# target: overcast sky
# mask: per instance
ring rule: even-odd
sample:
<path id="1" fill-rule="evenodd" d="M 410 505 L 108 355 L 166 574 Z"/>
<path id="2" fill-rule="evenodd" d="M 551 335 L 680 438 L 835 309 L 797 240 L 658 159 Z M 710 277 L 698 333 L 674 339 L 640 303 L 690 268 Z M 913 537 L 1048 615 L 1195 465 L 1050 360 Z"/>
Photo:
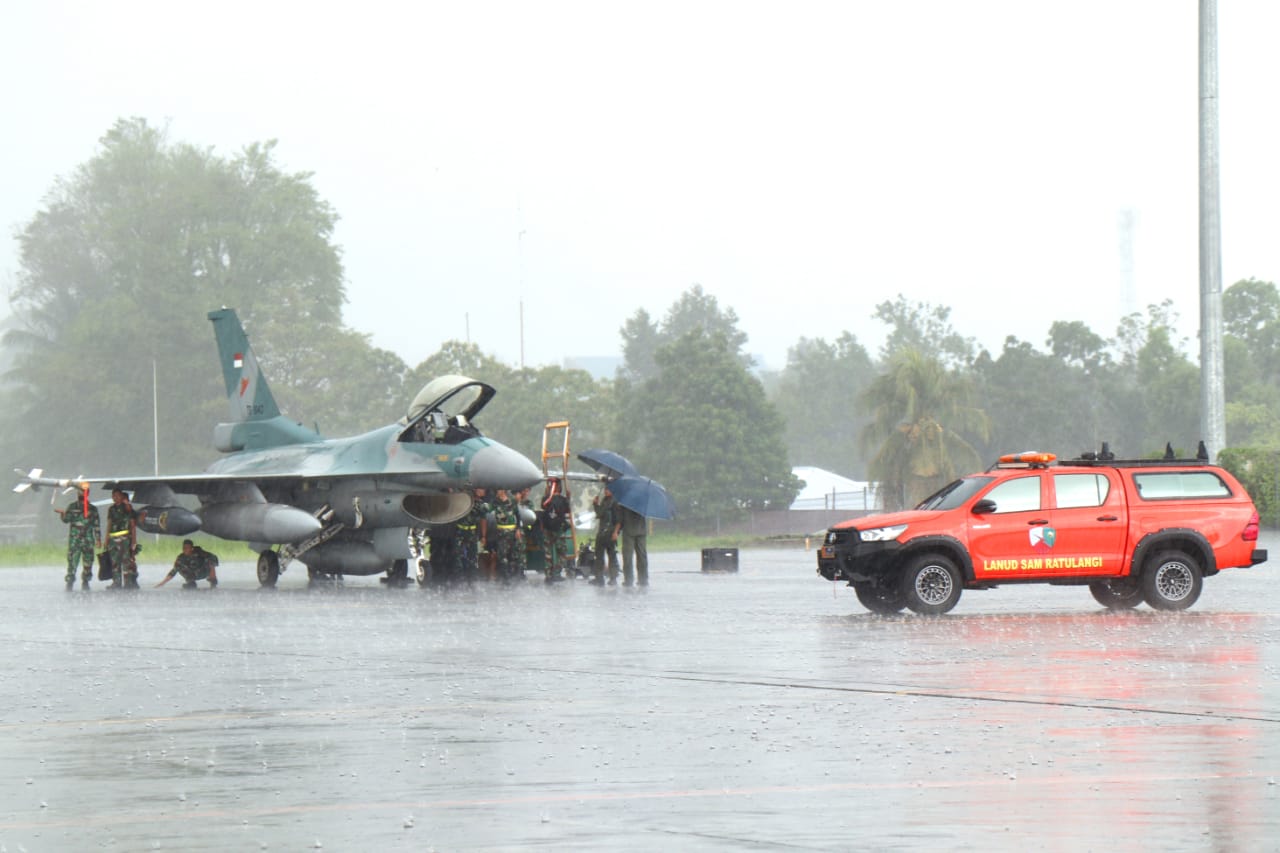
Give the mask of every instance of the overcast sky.
<path id="1" fill-rule="evenodd" d="M 1053 319 L 1079 319 L 1109 337 L 1123 314 L 1172 296 L 1190 333 L 1198 317 L 1197 4 L 1194 0 L 794 2 L 559 3 L 89 2 L 10 3 L 0 35 L 6 130 L 0 168 L 0 221 L 7 237 L 35 214 L 55 180 L 95 154 L 98 140 L 119 117 L 142 116 L 181 140 L 230 156 L 250 142 L 278 138 L 277 160 L 288 171 L 304 171 L 342 217 L 334 237 L 345 255 L 348 323 L 415 365 L 448 338 L 469 339 L 513 365 L 521 360 L 521 302 L 525 364 L 558 364 L 567 355 L 618 355 L 620 326 L 642 306 L 657 318 L 695 282 L 737 311 L 751 351 L 779 369 L 796 339 L 854 333 L 874 354 L 885 329 L 870 317 L 875 304 L 896 295 L 951 306 L 956 329 L 997 351 L 1008 333 L 1041 346 Z M 1280 283 L 1280 111 L 1275 108 L 1280 5 L 1273 0 L 1219 0 L 1224 286 L 1248 276 Z M 18 268 L 16 243 L 0 242 L 0 281 L 11 287 Z M 1125 275 L 1120 221 L 1131 217 L 1132 275 Z"/>

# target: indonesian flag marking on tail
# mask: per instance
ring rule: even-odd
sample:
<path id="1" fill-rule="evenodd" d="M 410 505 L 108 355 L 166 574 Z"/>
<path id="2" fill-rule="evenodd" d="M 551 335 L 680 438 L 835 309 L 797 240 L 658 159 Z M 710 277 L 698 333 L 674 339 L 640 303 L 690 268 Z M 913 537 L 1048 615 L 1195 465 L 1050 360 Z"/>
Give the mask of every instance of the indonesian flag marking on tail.
<path id="1" fill-rule="evenodd" d="M 238 369 L 243 367 L 243 354 L 238 352 L 233 355 L 233 366 Z"/>

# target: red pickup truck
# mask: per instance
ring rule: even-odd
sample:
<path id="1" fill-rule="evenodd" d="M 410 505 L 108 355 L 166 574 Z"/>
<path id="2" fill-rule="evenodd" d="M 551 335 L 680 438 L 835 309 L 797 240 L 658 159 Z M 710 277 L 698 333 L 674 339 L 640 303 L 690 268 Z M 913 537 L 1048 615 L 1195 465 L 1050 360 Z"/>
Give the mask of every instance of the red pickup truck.
<path id="1" fill-rule="evenodd" d="M 950 612 L 964 589 L 988 589 L 1007 583 L 1038 582 L 1065 585 L 1088 585 L 1096 601 L 1112 609 L 1131 608 L 1143 603 L 1160 610 L 1182 610 L 1192 605 L 1201 593 L 1202 579 L 1229 567 L 1247 567 L 1266 561 L 1267 551 L 1256 548 L 1260 520 L 1252 500 L 1230 472 L 1209 464 L 1203 446 L 1196 459 L 1118 460 L 1105 450 L 1059 464 L 1052 453 L 1009 454 L 985 472 L 957 479 L 909 511 L 855 518 L 830 527 L 818 552 L 818 573 L 827 580 L 848 582 L 862 604 L 875 613 L 896 613 L 905 607 L 921 615 Z"/>

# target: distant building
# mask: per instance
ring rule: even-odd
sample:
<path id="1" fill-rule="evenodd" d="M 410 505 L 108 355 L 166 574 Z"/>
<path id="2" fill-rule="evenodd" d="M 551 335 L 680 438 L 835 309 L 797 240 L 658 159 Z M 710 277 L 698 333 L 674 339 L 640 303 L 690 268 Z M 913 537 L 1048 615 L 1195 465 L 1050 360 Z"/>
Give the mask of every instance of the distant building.
<path id="1" fill-rule="evenodd" d="M 579 356 L 575 357 L 564 357 L 562 365 L 565 370 L 573 369 L 586 371 L 596 380 L 606 379 L 610 380 L 614 379 L 617 371 L 623 364 L 623 359 L 618 356 Z"/>
<path id="2" fill-rule="evenodd" d="M 789 508 L 791 510 L 878 510 L 883 507 L 873 483 L 853 480 L 820 468 L 809 466 L 797 466 L 792 469 L 792 473 L 805 484 Z"/>

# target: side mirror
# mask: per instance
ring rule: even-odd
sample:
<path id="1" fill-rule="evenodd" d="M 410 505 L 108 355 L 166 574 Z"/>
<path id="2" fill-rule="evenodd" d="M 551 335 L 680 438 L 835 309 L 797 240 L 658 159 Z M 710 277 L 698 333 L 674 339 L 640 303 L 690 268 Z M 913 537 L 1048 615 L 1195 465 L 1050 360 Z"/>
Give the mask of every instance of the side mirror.
<path id="1" fill-rule="evenodd" d="M 992 500 L 988 499 L 983 499 L 976 502 L 971 508 L 971 512 L 976 515 L 987 514 L 995 512 L 997 507 L 996 503 Z"/>

